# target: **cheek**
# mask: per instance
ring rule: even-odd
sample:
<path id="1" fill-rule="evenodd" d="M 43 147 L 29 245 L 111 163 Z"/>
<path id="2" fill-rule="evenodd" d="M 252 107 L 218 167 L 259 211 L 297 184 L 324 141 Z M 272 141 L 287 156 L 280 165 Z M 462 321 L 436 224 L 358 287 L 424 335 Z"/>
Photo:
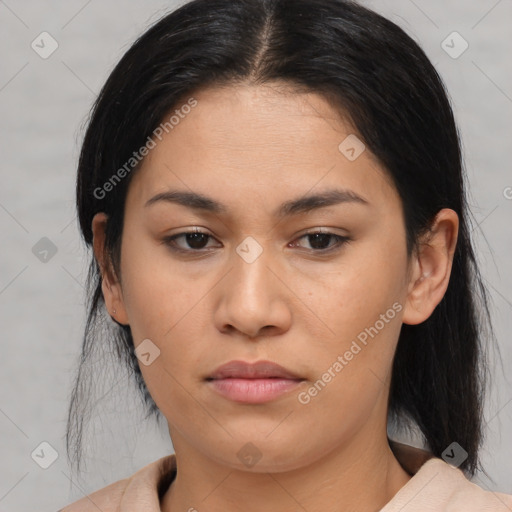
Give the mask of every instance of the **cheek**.
<path id="1" fill-rule="evenodd" d="M 369 239 L 352 247 L 339 259 L 339 263 L 324 265 L 318 273 L 309 273 L 309 278 L 296 280 L 296 289 L 310 310 L 339 336 L 346 338 L 348 334 L 355 335 L 355 330 L 370 326 L 396 302 L 402 302 L 405 286 L 404 277 L 406 261 L 404 248 L 403 253 L 393 249 L 393 245 Z"/>
<path id="2" fill-rule="evenodd" d="M 208 290 L 201 290 L 202 283 L 192 283 L 187 275 L 169 268 L 169 259 L 164 261 L 155 251 L 147 253 L 131 251 L 131 247 L 127 245 L 125 263 L 123 270 L 123 296 L 133 338 L 136 347 L 146 339 L 150 340 L 152 349 L 157 355 L 148 366 L 141 361 L 137 361 L 149 392 L 158 407 L 167 418 L 179 422 L 184 418 L 197 418 L 200 412 L 187 391 L 190 387 L 191 370 L 200 367 L 200 357 L 202 353 L 196 346 L 204 337 L 203 329 L 204 321 L 204 303 L 200 300 Z"/>
<path id="3" fill-rule="evenodd" d="M 179 383 L 184 382 L 185 370 L 196 366 L 192 358 L 193 354 L 190 348 L 194 340 L 202 339 L 200 333 L 193 331 L 198 324 L 194 320 L 201 311 L 201 297 L 200 282 L 196 287 L 192 286 L 187 275 L 170 267 L 171 259 L 165 256 L 165 251 L 150 244 L 145 247 L 139 243 L 132 243 L 129 236 L 123 241 L 122 252 L 123 301 L 129 320 L 131 332 L 136 349 L 144 340 L 151 340 L 149 345 L 156 356 L 149 365 L 143 364 L 142 360 L 137 361 L 151 396 L 162 411 L 171 405 L 178 405 L 184 412 L 190 405 L 179 391 Z"/>
<path id="4" fill-rule="evenodd" d="M 309 282 L 302 281 L 303 287 L 299 295 L 306 298 L 307 311 L 313 311 L 316 315 L 307 316 L 302 328 L 316 341 L 311 352 L 320 378 L 329 368 L 337 375 L 329 386 L 333 393 L 332 399 L 337 400 L 335 392 L 343 392 L 358 394 L 357 387 L 368 380 L 377 385 L 388 380 L 393 356 L 400 331 L 404 296 L 404 282 L 403 277 L 406 261 L 405 247 L 398 241 L 377 237 L 372 240 L 369 236 L 366 241 L 346 252 L 338 268 L 317 276 Z M 343 370 L 336 372 L 333 366 L 339 356 L 343 357 Z"/>
<path id="5" fill-rule="evenodd" d="M 176 265 L 166 253 L 165 248 L 151 241 L 138 242 L 127 236 L 123 242 L 122 251 L 123 300 L 127 311 L 133 336 L 136 343 L 141 339 L 148 338 L 163 339 L 180 319 L 186 316 L 188 312 L 198 300 L 197 296 L 200 292 L 201 282 L 190 284 L 190 279 L 180 266 Z M 144 240 L 141 236 L 137 240 Z"/>

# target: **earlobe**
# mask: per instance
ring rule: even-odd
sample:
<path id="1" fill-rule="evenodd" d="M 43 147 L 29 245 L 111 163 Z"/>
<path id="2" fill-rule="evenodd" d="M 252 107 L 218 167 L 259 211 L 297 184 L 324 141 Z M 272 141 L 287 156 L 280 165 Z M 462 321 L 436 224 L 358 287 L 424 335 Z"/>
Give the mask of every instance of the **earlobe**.
<path id="1" fill-rule="evenodd" d="M 115 273 L 110 263 L 106 257 L 104 251 L 106 226 L 108 221 L 108 216 L 103 212 L 99 212 L 94 217 L 92 221 L 93 243 L 94 254 L 100 268 L 102 282 L 101 286 L 106 309 L 110 316 L 117 322 L 123 325 L 128 325 L 128 322 L 123 300 L 121 287 L 119 282 L 116 278 Z"/>
<path id="2" fill-rule="evenodd" d="M 450 209 L 443 209 L 438 212 L 426 237 L 422 239 L 414 256 L 413 266 L 402 322 L 406 324 L 415 325 L 423 322 L 430 317 L 432 313 L 444 296 L 448 287 L 457 240 L 459 223 L 457 213 Z"/>

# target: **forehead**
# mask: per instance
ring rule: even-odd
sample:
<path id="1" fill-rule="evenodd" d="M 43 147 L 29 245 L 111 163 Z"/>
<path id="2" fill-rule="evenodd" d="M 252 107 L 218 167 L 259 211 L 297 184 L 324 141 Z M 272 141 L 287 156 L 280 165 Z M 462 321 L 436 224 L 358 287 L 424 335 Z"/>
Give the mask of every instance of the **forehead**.
<path id="1" fill-rule="evenodd" d="M 192 95 L 197 103 L 193 108 L 180 110 L 179 103 L 164 121 L 178 110 L 172 129 L 163 132 L 162 140 L 155 139 L 156 145 L 145 158 L 142 167 L 136 172 L 129 190 L 127 202 L 143 204 L 149 197 L 170 187 L 201 192 L 206 195 L 232 199 L 243 196 L 243 202 L 250 198 L 262 200 L 269 207 L 284 197 L 304 194 L 317 188 L 340 187 L 356 190 L 367 196 L 393 192 L 389 179 L 368 149 L 352 162 L 340 151 L 339 146 L 349 136 L 354 136 L 355 130 L 326 99 L 316 93 L 297 93 L 280 84 L 262 86 L 244 85 L 204 89 Z"/>

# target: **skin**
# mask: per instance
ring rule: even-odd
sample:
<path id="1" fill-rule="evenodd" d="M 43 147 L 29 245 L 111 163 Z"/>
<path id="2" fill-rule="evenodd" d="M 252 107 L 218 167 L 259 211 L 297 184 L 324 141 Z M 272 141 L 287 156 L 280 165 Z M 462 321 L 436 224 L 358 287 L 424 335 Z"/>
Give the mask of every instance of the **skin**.
<path id="1" fill-rule="evenodd" d="M 161 353 L 149 366 L 139 364 L 149 391 L 167 420 L 179 470 L 162 503 L 162 511 L 206 510 L 213 512 L 272 510 L 276 512 L 342 510 L 374 511 L 383 507 L 410 478 L 389 449 L 386 427 L 391 366 L 402 322 L 415 325 L 426 320 L 441 300 L 448 286 L 459 223 L 455 211 L 442 209 L 434 221 L 430 238 L 423 240 L 419 251 L 407 260 L 404 222 L 399 195 L 368 148 L 354 161 L 349 161 L 337 148 L 347 135 L 357 133 L 319 94 L 298 94 L 277 83 L 263 86 L 243 85 L 203 90 L 194 95 L 199 104 L 152 149 L 130 184 L 126 202 L 119 277 L 102 257 L 106 214 L 97 214 L 93 219 L 94 249 L 102 270 L 105 305 L 116 321 L 130 326 L 136 346 L 149 337 Z M 234 359 L 275 361 L 305 379 L 296 390 L 263 404 L 239 404 L 214 393 L 203 379 L 220 365 Z M 365 329 L 374 324 L 396 302 L 402 309 L 307 405 L 299 402 L 297 393 L 309 389 Z M 350 189 L 366 199 L 370 204 L 344 203 L 278 220 L 271 214 L 282 202 L 334 187 Z M 170 188 L 202 193 L 229 207 L 229 214 L 213 214 L 162 201 L 145 208 L 146 200 Z M 174 244 L 191 253 L 180 256 L 163 243 L 164 237 L 190 231 L 196 227 L 212 236 L 195 246 L 182 237 Z M 321 257 L 321 248 L 336 246 L 336 237 L 317 245 L 303 234 L 320 230 L 351 238 L 350 242 Z M 248 235 L 256 239 L 262 250 L 260 257 L 248 264 L 235 250 Z M 243 464 L 236 453 L 250 441 L 262 456 L 251 468 Z"/>

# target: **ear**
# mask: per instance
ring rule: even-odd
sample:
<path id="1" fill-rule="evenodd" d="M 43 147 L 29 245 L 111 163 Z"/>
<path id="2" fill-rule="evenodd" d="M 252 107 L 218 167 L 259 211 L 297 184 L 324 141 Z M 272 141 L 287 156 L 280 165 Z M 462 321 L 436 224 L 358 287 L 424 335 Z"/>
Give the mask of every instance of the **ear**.
<path id="1" fill-rule="evenodd" d="M 441 209 L 432 223 L 430 231 L 421 240 L 418 249 L 412 256 L 408 293 L 402 319 L 403 323 L 413 325 L 421 323 L 428 319 L 445 294 L 449 282 L 454 254 L 458 236 L 459 221 L 457 213 L 450 209 Z"/>
<path id="2" fill-rule="evenodd" d="M 104 252 L 105 244 L 105 235 L 108 217 L 103 211 L 95 215 L 92 221 L 93 243 L 94 254 L 100 268 L 102 279 L 102 290 L 106 308 L 112 318 L 117 322 L 124 325 L 129 324 L 123 299 L 121 285 L 116 275 L 110 260 Z"/>

